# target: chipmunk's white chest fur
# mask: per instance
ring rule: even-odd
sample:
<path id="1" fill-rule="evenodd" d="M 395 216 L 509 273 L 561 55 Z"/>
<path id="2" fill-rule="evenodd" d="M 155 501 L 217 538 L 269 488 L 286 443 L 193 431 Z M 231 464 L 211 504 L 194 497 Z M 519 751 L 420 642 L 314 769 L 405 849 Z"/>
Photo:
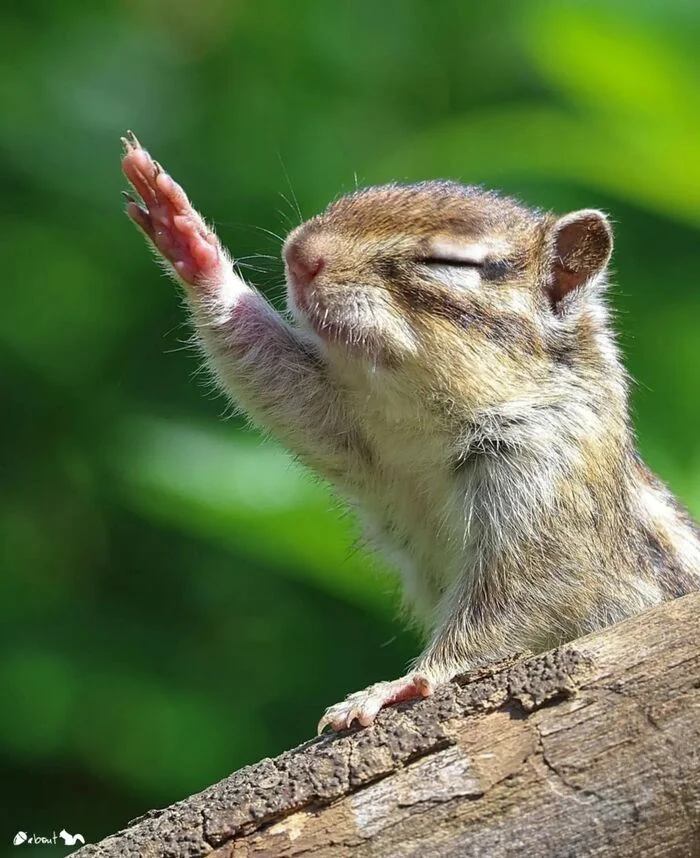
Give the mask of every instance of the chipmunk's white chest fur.
<path id="1" fill-rule="evenodd" d="M 594 431 L 582 420 L 571 420 L 570 433 L 558 432 L 547 415 L 532 417 L 529 403 L 514 404 L 501 418 L 513 422 L 506 431 L 492 414 L 493 431 L 503 439 L 503 447 L 485 447 L 485 425 L 460 428 L 459 420 L 420 396 L 407 395 L 406 378 L 374 368 L 361 372 L 355 367 L 336 371 L 368 448 L 371 460 L 352 469 L 352 482 L 345 487 L 354 499 L 368 541 L 402 574 L 405 600 L 416 619 L 428 629 L 434 628 L 446 605 L 454 602 L 453 589 L 469 594 L 473 586 L 520 564 L 523 545 L 536 546 L 540 537 L 536 525 L 548 515 L 556 515 L 558 488 L 568 483 L 572 469 L 580 465 L 580 450 L 574 436 Z"/>
<path id="2" fill-rule="evenodd" d="M 359 463 L 351 475 L 352 483 L 347 487 L 356 505 L 366 540 L 400 572 L 403 582 L 405 600 L 418 621 L 431 628 L 442 595 L 456 582 L 464 579 L 477 559 L 481 522 L 475 514 L 472 491 L 476 476 L 459 467 L 460 449 L 453 433 L 446 431 L 428 404 L 406 396 L 405 390 L 394 389 L 393 379 L 379 369 L 349 378 L 345 372 L 343 380 L 371 458 L 371 462 Z"/>

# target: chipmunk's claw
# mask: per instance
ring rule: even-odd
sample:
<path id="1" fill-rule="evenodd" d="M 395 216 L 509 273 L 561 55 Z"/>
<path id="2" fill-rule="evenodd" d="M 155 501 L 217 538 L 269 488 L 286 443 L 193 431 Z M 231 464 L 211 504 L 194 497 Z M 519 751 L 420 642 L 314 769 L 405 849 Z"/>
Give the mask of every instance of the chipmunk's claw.
<path id="1" fill-rule="evenodd" d="M 125 134 L 121 139 L 125 152 L 128 152 L 133 149 L 142 148 L 135 134 L 131 130 L 127 130 Z"/>

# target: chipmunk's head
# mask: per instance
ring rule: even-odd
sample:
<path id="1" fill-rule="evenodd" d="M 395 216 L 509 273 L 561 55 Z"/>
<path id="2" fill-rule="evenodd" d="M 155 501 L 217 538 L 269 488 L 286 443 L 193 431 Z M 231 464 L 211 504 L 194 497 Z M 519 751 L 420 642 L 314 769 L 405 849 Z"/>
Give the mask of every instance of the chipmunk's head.
<path id="1" fill-rule="evenodd" d="M 602 356 L 607 335 L 604 311 L 598 297 L 612 247 L 612 233 L 605 215 L 595 210 L 578 211 L 559 218 L 525 208 L 509 198 L 451 182 L 428 182 L 409 186 L 389 185 L 362 190 L 333 202 L 324 213 L 295 228 L 284 245 L 289 304 L 297 319 L 316 333 L 330 360 L 358 360 L 396 372 L 405 370 L 425 387 L 460 385 L 460 394 L 477 404 L 507 400 L 545 379 L 555 362 L 571 365 Z"/>

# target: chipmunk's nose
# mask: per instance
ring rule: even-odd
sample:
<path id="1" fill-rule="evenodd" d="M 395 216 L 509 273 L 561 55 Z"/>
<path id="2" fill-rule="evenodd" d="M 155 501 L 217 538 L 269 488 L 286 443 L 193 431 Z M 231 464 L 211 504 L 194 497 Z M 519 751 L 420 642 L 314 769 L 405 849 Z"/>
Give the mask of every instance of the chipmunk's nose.
<path id="1" fill-rule="evenodd" d="M 323 269 L 326 263 L 324 258 L 313 245 L 313 242 L 300 236 L 285 247 L 284 254 L 287 267 L 292 278 L 299 287 L 308 287 Z"/>

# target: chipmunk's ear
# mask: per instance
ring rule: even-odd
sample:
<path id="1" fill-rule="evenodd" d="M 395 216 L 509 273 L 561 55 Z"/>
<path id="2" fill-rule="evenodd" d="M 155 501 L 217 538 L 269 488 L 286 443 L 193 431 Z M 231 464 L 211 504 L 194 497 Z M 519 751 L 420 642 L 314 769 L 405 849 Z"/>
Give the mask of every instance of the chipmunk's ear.
<path id="1" fill-rule="evenodd" d="M 556 308 L 567 295 L 601 273 L 610 259 L 613 243 L 612 230 L 606 216 L 598 210 L 586 209 L 564 215 L 555 221 L 550 228 L 550 238 L 549 249 L 550 255 L 547 287 L 552 304 Z"/>

